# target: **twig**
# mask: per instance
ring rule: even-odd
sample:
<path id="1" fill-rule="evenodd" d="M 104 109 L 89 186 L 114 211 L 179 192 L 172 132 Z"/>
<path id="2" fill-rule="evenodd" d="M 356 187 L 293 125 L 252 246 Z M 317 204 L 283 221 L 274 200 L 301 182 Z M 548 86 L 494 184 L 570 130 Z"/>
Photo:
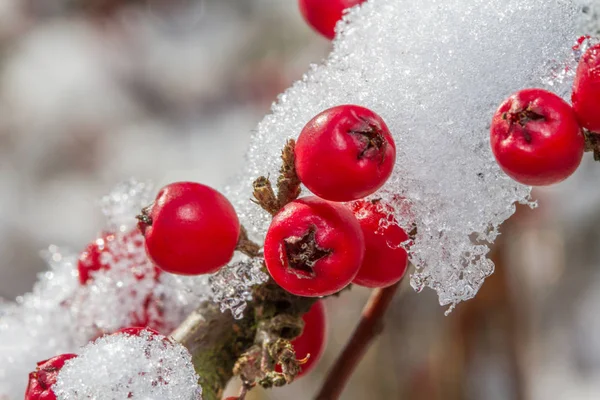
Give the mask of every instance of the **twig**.
<path id="1" fill-rule="evenodd" d="M 386 288 L 374 290 L 367 304 L 363 310 L 361 319 L 347 344 L 333 366 L 330 370 L 315 400 L 335 400 L 339 398 L 351 376 L 372 342 L 383 330 L 383 317 L 391 302 L 399 286 L 400 282 Z"/>
<path id="2" fill-rule="evenodd" d="M 600 134 L 586 130 L 584 128 L 585 148 L 585 152 L 593 152 L 595 161 L 600 161 Z"/>

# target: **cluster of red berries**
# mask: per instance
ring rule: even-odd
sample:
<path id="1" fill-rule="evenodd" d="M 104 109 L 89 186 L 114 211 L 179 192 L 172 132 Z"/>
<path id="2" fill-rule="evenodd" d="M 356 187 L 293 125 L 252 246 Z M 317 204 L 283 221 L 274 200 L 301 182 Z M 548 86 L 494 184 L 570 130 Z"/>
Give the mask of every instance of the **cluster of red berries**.
<path id="1" fill-rule="evenodd" d="M 57 398 L 51 387 L 57 382 L 58 374 L 68 360 L 75 358 L 77 354 L 61 354 L 50 359 L 38 362 L 35 371 L 30 373 L 24 400 L 56 400 Z M 143 331 L 148 331 L 153 335 L 158 335 L 159 333 L 151 329 L 140 327 L 132 327 L 121 329 L 113 334 L 123 334 L 135 336 L 140 336 Z"/>
<path id="2" fill-rule="evenodd" d="M 388 221 L 394 209 L 380 200 L 367 201 L 361 199 L 373 193 L 383 185 L 392 173 L 396 155 L 395 143 L 384 121 L 374 111 L 355 105 L 342 105 L 325 110 L 309 121 L 300 134 L 295 147 L 295 168 L 300 181 L 318 197 L 306 197 L 290 202 L 275 215 L 265 238 L 264 252 L 266 265 L 272 277 L 281 287 L 296 295 L 314 297 L 326 296 L 337 292 L 352 282 L 369 287 L 384 287 L 400 281 L 406 270 L 408 257 L 401 245 L 408 237 L 395 221 Z M 338 202 L 353 202 L 346 205 Z"/>
<path id="3" fill-rule="evenodd" d="M 300 181 L 319 197 L 304 197 L 288 203 L 274 217 L 265 239 L 264 252 L 266 266 L 274 280 L 283 288 L 296 295 L 319 297 L 336 293 L 351 282 L 370 287 L 382 287 L 391 285 L 401 279 L 407 269 L 407 253 L 400 245 L 409 237 L 389 216 L 395 210 L 380 200 L 369 201 L 359 200 L 373 193 L 383 185 L 391 174 L 395 162 L 396 152 L 394 141 L 384 121 L 371 110 L 356 105 L 342 105 L 325 110 L 312 119 L 302 130 L 295 147 L 295 168 Z M 240 230 L 240 224 L 233 207 L 225 197 L 213 189 L 197 183 L 181 182 L 168 185 L 160 191 L 154 203 L 141 212 L 139 227 L 146 239 L 145 244 L 148 255 L 157 266 L 167 272 L 186 275 L 213 273 L 230 261 L 237 246 Z M 349 205 L 339 203 L 357 201 Z"/>
<path id="4" fill-rule="evenodd" d="M 491 126 L 491 146 L 496 160 L 505 173 L 518 182 L 529 185 L 539 186 L 557 183 L 569 177 L 578 167 L 582 159 L 585 148 L 584 130 L 591 134 L 600 133 L 600 45 L 595 45 L 587 50 L 580 61 L 576 73 L 572 96 L 572 106 L 553 93 L 540 89 L 525 89 L 510 96 L 499 108 L 493 118 Z"/>

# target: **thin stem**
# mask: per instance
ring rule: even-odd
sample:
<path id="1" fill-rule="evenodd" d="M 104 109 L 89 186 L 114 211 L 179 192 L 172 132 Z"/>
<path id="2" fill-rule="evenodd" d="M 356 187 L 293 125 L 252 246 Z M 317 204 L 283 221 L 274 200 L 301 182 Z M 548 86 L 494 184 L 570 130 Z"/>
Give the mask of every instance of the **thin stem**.
<path id="1" fill-rule="evenodd" d="M 315 400 L 335 400 L 339 398 L 351 376 L 372 342 L 383 330 L 383 318 L 399 286 L 400 282 L 386 288 L 374 290 L 367 304 L 363 310 L 361 319 L 351 337 L 342 352 L 329 372 Z"/>

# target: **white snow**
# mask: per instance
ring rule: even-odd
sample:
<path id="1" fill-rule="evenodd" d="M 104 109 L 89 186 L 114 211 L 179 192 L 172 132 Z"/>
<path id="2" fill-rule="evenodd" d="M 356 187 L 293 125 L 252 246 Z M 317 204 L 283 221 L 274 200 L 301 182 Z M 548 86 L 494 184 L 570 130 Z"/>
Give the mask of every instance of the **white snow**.
<path id="1" fill-rule="evenodd" d="M 530 203 L 530 188 L 516 183 L 506 176 L 495 163 L 489 144 L 489 123 L 496 108 L 510 94 L 522 88 L 541 85 L 540 77 L 547 74 L 549 61 L 565 59 L 576 38 L 575 22 L 577 10 L 572 2 L 565 0 L 428 0 L 422 1 L 372 0 L 346 15 L 347 24 L 337 25 L 341 32 L 328 59 L 321 66 L 313 66 L 303 79 L 279 97 L 271 113 L 260 124 L 252 140 L 248 156 L 248 167 L 226 193 L 233 198 L 244 222 L 258 238 L 266 231 L 270 217 L 248 201 L 252 180 L 261 175 L 277 176 L 279 151 L 287 139 L 297 137 L 305 123 L 322 110 L 335 105 L 353 103 L 369 107 L 382 116 L 393 133 L 398 152 L 394 175 L 375 196 L 390 200 L 405 198 L 410 202 L 418 232 L 410 257 L 417 268 L 410 281 L 418 292 L 428 286 L 437 291 L 440 304 L 452 306 L 475 295 L 486 277 L 493 272 L 493 264 L 486 256 L 502 222 L 513 214 L 516 202 Z M 407 217 L 398 214 L 397 219 L 408 225 Z"/>
<path id="2" fill-rule="evenodd" d="M 198 377 L 193 367 L 191 356 L 185 347 L 169 340 L 165 336 L 154 335 L 144 330 L 139 336 L 125 334 L 107 335 L 83 347 L 76 358 L 69 360 L 59 373 L 57 381 L 53 388 L 58 400 L 81 400 L 85 399 L 108 400 L 136 399 L 153 400 L 200 400 L 202 391 L 198 383 Z"/>

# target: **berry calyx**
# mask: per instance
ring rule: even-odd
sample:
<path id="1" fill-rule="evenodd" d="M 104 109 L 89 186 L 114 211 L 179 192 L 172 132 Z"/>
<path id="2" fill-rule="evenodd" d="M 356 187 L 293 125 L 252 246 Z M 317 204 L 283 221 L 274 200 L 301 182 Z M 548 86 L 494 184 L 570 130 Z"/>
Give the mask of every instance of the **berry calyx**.
<path id="1" fill-rule="evenodd" d="M 505 173 L 515 180 L 523 184 L 536 186 L 549 185 L 560 182 L 570 176 L 578 167 L 582 158 L 585 144 L 583 135 L 575 114 L 570 105 L 553 93 L 540 89 L 525 89 L 510 96 L 499 108 L 493 118 L 491 126 L 491 148 L 499 165 Z"/>
<path id="2" fill-rule="evenodd" d="M 240 231 L 240 224 L 233 206 L 223 195 L 208 186 L 191 182 L 179 182 L 168 185 L 160 190 L 154 203 L 142 211 L 142 215 L 138 217 L 140 221 L 138 225 L 146 239 L 146 249 L 149 256 L 158 267 L 167 272 L 183 275 L 193 275 L 213 273 L 229 262 L 235 251 Z"/>
<path id="3" fill-rule="evenodd" d="M 52 358 L 39 362 L 35 371 L 29 374 L 29 380 L 25 395 L 25 400 L 56 400 L 56 396 L 51 387 L 56 383 L 59 372 L 63 367 L 66 361 L 75 357 L 75 354 L 63 354 Z"/>
<path id="4" fill-rule="evenodd" d="M 295 165 L 298 176 L 304 185 L 318 196 L 331 201 L 350 201 L 359 199 L 371 194 L 381 187 L 391 175 L 396 157 L 396 150 L 394 141 L 387 126 L 380 116 L 366 108 L 354 105 L 342 105 L 325 110 L 309 121 L 300 134 L 295 147 Z"/>
<path id="5" fill-rule="evenodd" d="M 319 33 L 329 39 L 335 38 L 335 27 L 338 21 L 342 19 L 345 10 L 354 6 L 362 3 L 367 0 L 299 0 L 299 7 L 302 15 L 308 24 Z"/>
<path id="6" fill-rule="evenodd" d="M 362 262 L 364 254 L 364 239 L 359 223 L 348 208 L 341 204 L 333 203 L 314 197 L 305 197 L 289 203 L 274 217 L 265 238 L 264 252 L 266 266 L 274 280 L 284 289 L 295 295 L 310 297 L 324 296 L 335 293 L 345 287 L 355 277 Z"/>
<path id="7" fill-rule="evenodd" d="M 594 132 L 600 132 L 600 43 L 589 48 L 580 59 L 573 84 L 572 101 L 575 112 L 582 127 Z"/>
<path id="8" fill-rule="evenodd" d="M 406 272 L 408 265 L 408 254 L 401 244 L 410 238 L 392 215 L 394 210 L 391 205 L 384 203 L 380 200 L 360 200 L 353 202 L 350 206 L 361 227 L 365 240 L 365 255 L 362 265 L 352 283 L 371 288 L 381 288 L 389 286 L 401 280 Z"/>
<path id="9" fill-rule="evenodd" d="M 292 341 L 292 345 L 296 354 L 296 359 L 301 360 L 307 360 L 301 367 L 301 371 L 296 377 L 300 377 L 310 372 L 319 362 L 326 346 L 327 336 L 327 322 L 325 308 L 322 301 L 317 301 L 308 312 L 303 315 L 303 319 L 305 324 L 301 335 Z"/>

